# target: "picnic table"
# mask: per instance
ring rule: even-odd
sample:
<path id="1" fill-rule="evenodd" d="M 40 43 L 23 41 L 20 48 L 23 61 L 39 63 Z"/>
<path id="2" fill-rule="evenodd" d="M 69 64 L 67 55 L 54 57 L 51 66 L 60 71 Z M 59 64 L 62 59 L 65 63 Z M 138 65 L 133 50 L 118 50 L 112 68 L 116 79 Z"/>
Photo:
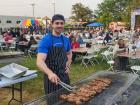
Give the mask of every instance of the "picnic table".
<path id="1" fill-rule="evenodd" d="M 86 53 L 87 52 L 89 48 L 84 47 L 82 48 L 78 48 L 72 49 L 72 52 L 77 53 Z"/>
<path id="2" fill-rule="evenodd" d="M 92 48 L 82 47 L 80 48 L 78 48 L 72 49 L 73 54 L 74 53 L 87 53 L 88 50 Z M 109 47 L 108 45 L 98 45 L 97 44 L 96 49 L 103 49 Z M 93 50 L 94 50 L 94 49 L 93 48 Z"/>
<path id="3" fill-rule="evenodd" d="M 37 77 L 37 74 L 35 73 L 33 73 L 29 70 L 28 69 L 26 73 L 27 75 L 21 77 L 16 79 L 10 79 L 3 76 L 0 77 L 0 88 L 5 88 L 6 86 L 6 88 L 11 85 L 11 87 L 10 87 L 12 90 L 12 97 L 8 103 L 8 105 L 10 105 L 10 103 L 14 100 L 22 104 L 23 104 L 22 98 L 23 94 L 22 90 L 23 92 L 23 85 L 22 87 L 23 82 Z M 15 96 L 15 91 L 18 90 L 20 94 L 20 100 L 16 99 Z M 20 85 L 18 89 L 17 87 L 16 89 L 15 84 L 19 84 Z"/>
<path id="4" fill-rule="evenodd" d="M 96 45 L 97 49 L 104 49 L 110 46 L 108 45 L 97 45 L 97 47 Z"/>
<path id="5" fill-rule="evenodd" d="M 117 56 L 119 56 L 131 58 L 135 58 L 140 59 L 140 50 L 136 51 L 136 53 L 132 52 L 125 52 L 117 54 Z"/>
<path id="6" fill-rule="evenodd" d="M 12 52 L 8 51 L 10 52 L 0 52 L 0 57 L 10 56 L 14 56 L 23 55 L 25 53 L 16 51 L 10 51 Z"/>

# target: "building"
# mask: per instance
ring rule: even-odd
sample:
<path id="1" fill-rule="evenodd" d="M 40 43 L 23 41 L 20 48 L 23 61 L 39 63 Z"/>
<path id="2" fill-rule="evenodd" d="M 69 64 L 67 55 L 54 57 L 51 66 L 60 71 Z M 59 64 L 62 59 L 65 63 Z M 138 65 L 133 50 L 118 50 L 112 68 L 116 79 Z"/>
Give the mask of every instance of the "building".
<path id="1" fill-rule="evenodd" d="M 33 17 L 21 16 L 10 16 L 0 15 L 0 28 L 4 28 L 17 27 L 24 27 L 22 23 L 23 23 L 24 20 L 29 19 L 35 19 Z"/>
<path id="2" fill-rule="evenodd" d="M 131 29 L 133 30 L 139 28 L 140 28 L 140 8 L 136 8 L 136 9 L 132 11 L 131 18 Z"/>

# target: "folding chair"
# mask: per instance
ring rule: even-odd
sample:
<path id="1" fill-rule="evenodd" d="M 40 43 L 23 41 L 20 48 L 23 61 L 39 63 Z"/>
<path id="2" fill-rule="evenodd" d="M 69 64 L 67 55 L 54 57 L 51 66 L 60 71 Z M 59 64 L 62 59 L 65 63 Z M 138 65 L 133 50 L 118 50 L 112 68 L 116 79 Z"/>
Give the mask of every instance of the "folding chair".
<path id="1" fill-rule="evenodd" d="M 9 46 L 10 51 L 14 51 L 16 47 L 16 42 L 13 42 L 10 46 L 10 48 Z"/>
<path id="2" fill-rule="evenodd" d="M 131 69 L 134 74 L 138 75 L 138 79 L 140 80 L 140 74 L 139 76 L 140 70 L 140 66 L 136 65 L 135 66 L 131 66 Z"/>
<path id="3" fill-rule="evenodd" d="M 91 48 L 92 49 L 97 53 L 101 52 L 99 51 L 101 50 L 97 48 L 97 45 L 92 45 Z"/>
<path id="4" fill-rule="evenodd" d="M 31 46 L 27 52 L 29 57 L 32 58 L 32 55 L 36 55 L 36 53 L 37 45 L 31 45 Z"/>
<path id="5" fill-rule="evenodd" d="M 101 62 L 104 60 L 108 62 L 108 61 L 113 58 L 110 56 L 113 56 L 113 46 L 110 46 L 107 50 L 102 53 L 101 52 L 102 58 Z"/>
<path id="6" fill-rule="evenodd" d="M 101 63 L 102 62 L 105 60 L 106 62 L 110 60 L 111 58 L 111 53 L 108 51 L 103 51 L 105 52 L 101 53 L 102 57 Z"/>
<path id="7" fill-rule="evenodd" d="M 86 44 L 80 44 L 81 49 L 82 48 L 86 47 Z"/>
<path id="8" fill-rule="evenodd" d="M 94 60 L 98 63 L 99 63 L 96 58 L 97 56 L 93 50 L 91 49 L 90 48 L 87 52 L 87 53 L 83 58 L 82 56 L 82 60 L 81 65 L 84 65 L 87 69 L 88 66 L 86 65 L 91 64 L 92 66 L 96 65 L 94 64 Z"/>
<path id="9" fill-rule="evenodd" d="M 103 44 L 103 40 L 98 40 L 97 43 L 98 45 Z"/>
<path id="10" fill-rule="evenodd" d="M 1 41 L 0 42 L 0 50 L 3 51 L 7 46 L 3 44 L 5 43 Z"/>
<path id="11" fill-rule="evenodd" d="M 3 51 L 2 43 L 0 41 L 0 50 Z"/>
<path id="12" fill-rule="evenodd" d="M 115 63 L 114 59 L 113 61 L 114 57 L 113 55 L 111 56 L 110 57 L 110 58 L 107 62 L 109 65 L 110 66 L 108 70 L 106 71 L 110 71 L 110 70 L 114 71 L 113 66 Z"/>

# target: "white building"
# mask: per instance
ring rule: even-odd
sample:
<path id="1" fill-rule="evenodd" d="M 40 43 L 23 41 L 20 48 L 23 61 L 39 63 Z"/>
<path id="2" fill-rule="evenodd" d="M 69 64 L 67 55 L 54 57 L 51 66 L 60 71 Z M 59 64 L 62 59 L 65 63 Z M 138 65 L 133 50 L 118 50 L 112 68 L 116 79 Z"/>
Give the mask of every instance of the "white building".
<path id="1" fill-rule="evenodd" d="M 19 16 L 8 16 L 0 15 L 0 28 L 4 28 L 17 27 L 25 27 L 23 25 L 23 21 L 27 19 L 35 19 L 33 17 Z"/>

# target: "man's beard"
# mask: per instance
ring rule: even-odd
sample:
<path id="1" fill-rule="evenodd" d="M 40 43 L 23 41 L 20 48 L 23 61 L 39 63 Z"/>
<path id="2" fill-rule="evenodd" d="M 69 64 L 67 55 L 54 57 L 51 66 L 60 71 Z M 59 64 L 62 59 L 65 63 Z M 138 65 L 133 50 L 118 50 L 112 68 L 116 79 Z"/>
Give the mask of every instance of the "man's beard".
<path id="1" fill-rule="evenodd" d="M 54 31 L 57 33 L 61 33 L 65 30 L 62 28 L 60 28 L 59 30 L 59 28 Z"/>

